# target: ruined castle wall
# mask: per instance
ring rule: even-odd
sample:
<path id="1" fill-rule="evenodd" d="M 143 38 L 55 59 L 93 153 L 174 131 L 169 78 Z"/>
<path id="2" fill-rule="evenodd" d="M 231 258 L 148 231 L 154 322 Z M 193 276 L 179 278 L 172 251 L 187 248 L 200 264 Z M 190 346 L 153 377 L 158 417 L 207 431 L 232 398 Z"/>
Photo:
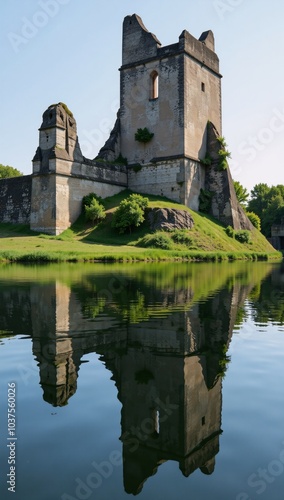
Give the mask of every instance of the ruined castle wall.
<path id="1" fill-rule="evenodd" d="M 206 153 L 207 127 L 208 120 L 213 123 L 221 136 L 221 81 L 220 77 L 207 68 L 187 55 L 185 58 L 185 82 L 184 89 L 185 95 L 184 99 L 185 103 L 184 131 L 185 135 L 185 155 L 195 159 L 204 158 Z"/>
<path id="2" fill-rule="evenodd" d="M 164 157 L 183 154 L 184 133 L 183 128 L 183 116 L 182 87 L 179 80 L 184 77 L 180 68 L 180 60 L 181 56 L 147 62 L 139 65 L 121 69 L 121 151 L 123 156 L 127 158 L 129 163 L 147 163 L 155 157 Z M 154 133 L 153 139 L 148 143 L 144 144 L 135 140 L 135 134 L 138 128 L 145 128 Z M 159 85 L 158 98 L 151 99 L 151 75 L 152 71 L 157 71 L 159 78 Z"/>
<path id="3" fill-rule="evenodd" d="M 103 198 L 114 195 L 125 189 L 125 186 L 105 183 L 88 179 L 62 176 L 58 175 L 56 181 L 56 197 L 57 201 L 56 208 L 57 212 L 56 223 L 56 234 L 59 234 L 73 223 L 74 223 L 81 213 L 82 209 L 82 198 L 92 192 Z"/>
<path id="4" fill-rule="evenodd" d="M 188 159 L 184 159 L 184 173 L 183 196 L 182 203 L 194 210 L 197 211 L 199 210 L 199 200 L 200 190 L 205 188 L 205 167 L 201 163 Z"/>
<path id="5" fill-rule="evenodd" d="M 129 168 L 128 173 L 128 185 L 131 190 L 141 193 L 164 196 L 179 203 L 181 194 L 181 187 L 178 183 L 181 170 L 181 166 L 182 160 L 176 160 L 175 162 L 171 161 L 154 164 L 149 164 L 141 167 L 141 169 L 137 171 L 133 168 Z"/>
<path id="6" fill-rule="evenodd" d="M 205 187 L 205 168 L 198 162 L 187 159 L 177 159 L 154 163 L 143 166 L 137 171 L 139 167 L 129 168 L 128 173 L 128 183 L 129 189 L 142 193 L 164 196 L 174 201 L 184 204 L 190 208 L 197 211 L 199 208 L 199 197 L 200 189 Z"/>
<path id="7" fill-rule="evenodd" d="M 101 165 L 99 164 L 85 164 L 57 159 L 53 159 L 49 161 L 49 173 L 36 175 L 33 176 L 32 202 L 31 219 L 31 229 L 38 232 L 44 232 L 50 234 L 58 235 L 76 221 L 80 214 L 82 209 L 82 198 L 92 192 L 103 198 L 116 194 L 127 187 L 127 173 L 125 167 Z"/>
<path id="8" fill-rule="evenodd" d="M 56 178 L 54 174 L 34 175 L 32 181 L 32 198 L 31 209 L 30 228 L 35 231 L 50 234 L 55 234 L 54 229 L 56 217 L 56 201 L 55 190 Z"/>
<path id="9" fill-rule="evenodd" d="M 29 224 L 31 207 L 31 176 L 24 176 L 20 177 L 17 177 L 0 180 L 0 222 L 25 224 Z"/>

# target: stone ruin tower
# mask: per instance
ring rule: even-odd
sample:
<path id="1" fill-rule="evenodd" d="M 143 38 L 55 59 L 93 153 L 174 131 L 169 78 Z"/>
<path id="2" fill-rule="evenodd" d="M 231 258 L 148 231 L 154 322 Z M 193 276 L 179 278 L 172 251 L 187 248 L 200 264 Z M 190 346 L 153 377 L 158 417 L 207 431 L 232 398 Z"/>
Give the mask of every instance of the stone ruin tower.
<path id="1" fill-rule="evenodd" d="M 163 47 L 157 37 L 146 29 L 140 17 L 135 14 L 125 18 L 123 24 L 122 65 L 120 69 L 120 107 L 115 125 L 107 141 L 94 160 L 84 158 L 80 148 L 75 119 L 64 103 L 49 106 L 44 113 L 40 132 L 39 145 L 33 163 L 30 225 L 32 230 L 55 234 L 59 234 L 73 223 L 80 214 L 83 195 L 93 192 L 104 198 L 113 195 L 127 187 L 136 192 L 165 196 L 170 199 L 186 205 L 194 210 L 198 210 L 201 189 L 210 191 L 212 196 L 211 214 L 225 225 L 231 225 L 236 229 L 252 227 L 237 201 L 229 169 L 222 171 L 218 170 L 218 152 L 221 146 L 217 140 L 222 131 L 221 108 L 221 78 L 218 58 L 215 52 L 214 37 L 211 31 L 204 32 L 198 40 L 186 31 L 182 32 L 177 43 Z M 145 142 L 137 140 L 137 130 L 146 128 L 151 133 L 150 140 Z M 206 166 L 202 161 L 207 153 L 212 157 L 212 165 Z M 127 166 L 120 163 L 121 158 L 127 159 Z"/>
<path id="2" fill-rule="evenodd" d="M 42 123 L 39 132 L 39 146 L 33 159 L 31 210 L 30 226 L 32 230 L 57 235 L 64 231 L 77 219 L 81 212 L 83 197 L 91 192 L 95 192 L 102 197 L 112 196 L 127 187 L 127 174 L 125 166 L 119 165 L 110 165 L 86 159 L 81 151 L 77 134 L 76 122 L 72 114 L 65 104 L 59 103 L 50 106 L 44 113 Z"/>
<path id="3" fill-rule="evenodd" d="M 226 225 L 231 225 L 236 229 L 252 227 L 237 201 L 229 169 L 221 172 L 218 168 L 218 152 L 221 146 L 217 139 L 222 133 L 221 75 L 219 69 L 219 60 L 215 50 L 214 36 L 212 31 L 203 32 L 198 40 L 185 30 L 181 34 L 177 43 L 163 47 L 157 37 L 146 29 L 140 17 L 135 14 L 125 18 L 123 24 L 122 65 L 120 69 L 120 108 L 117 121 L 109 139 L 98 155 L 108 160 L 116 158 L 119 153 L 128 160 L 128 187 L 134 191 L 164 196 L 186 205 L 194 210 L 198 210 L 200 190 L 205 189 L 212 193 L 212 203 L 211 214 Z M 153 134 L 153 138 L 146 143 L 135 140 L 136 130 L 146 128 Z M 202 162 L 206 155 L 212 156 L 213 161 L 210 167 L 206 166 Z"/>

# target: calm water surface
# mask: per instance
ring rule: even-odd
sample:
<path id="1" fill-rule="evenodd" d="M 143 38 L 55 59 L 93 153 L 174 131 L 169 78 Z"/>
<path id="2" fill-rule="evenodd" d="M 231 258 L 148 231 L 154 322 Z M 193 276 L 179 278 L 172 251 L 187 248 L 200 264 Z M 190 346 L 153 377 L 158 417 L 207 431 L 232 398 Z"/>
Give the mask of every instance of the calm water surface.
<path id="1" fill-rule="evenodd" d="M 139 499 L 156 500 L 283 500 L 284 481 L 284 270 L 281 265 L 262 263 L 204 264 L 142 264 L 129 265 L 56 265 L 39 267 L 0 266 L 0 500 L 118 500 L 137 495 Z M 8 400 L 8 383 L 16 386 L 16 413 L 11 411 L 14 407 L 13 397 Z M 16 492 L 9 491 L 13 484 L 7 484 L 15 458 Z M 9 435 L 8 430 L 13 431 L 16 416 L 15 436 Z M 8 428 L 8 410 L 12 416 Z"/>

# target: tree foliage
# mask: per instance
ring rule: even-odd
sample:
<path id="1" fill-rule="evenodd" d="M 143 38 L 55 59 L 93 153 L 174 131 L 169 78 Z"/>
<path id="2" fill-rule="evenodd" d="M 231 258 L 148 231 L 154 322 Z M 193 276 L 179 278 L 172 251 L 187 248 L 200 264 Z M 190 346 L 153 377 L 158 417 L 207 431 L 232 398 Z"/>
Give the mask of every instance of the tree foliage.
<path id="1" fill-rule="evenodd" d="M 148 204 L 148 198 L 144 198 L 143 196 L 135 194 L 131 194 L 127 199 L 121 201 L 118 207 L 113 216 L 112 223 L 112 227 L 118 229 L 120 233 L 124 233 L 128 229 L 130 233 L 132 229 L 139 226 L 144 222 L 145 218 L 145 210 Z"/>
<path id="2" fill-rule="evenodd" d="M 264 183 L 260 183 L 255 185 L 251 192 L 251 199 L 248 204 L 248 210 L 259 216 L 261 223 L 262 232 L 267 237 L 271 237 L 271 226 L 274 224 L 281 224 L 284 217 L 284 185 L 279 185 L 270 187 Z"/>
<path id="3" fill-rule="evenodd" d="M 0 179 L 16 177 L 22 176 L 24 174 L 15 168 L 7 165 L 7 166 L 0 164 Z"/>
<path id="4" fill-rule="evenodd" d="M 98 221 L 103 220 L 106 216 L 105 209 L 103 205 L 101 204 L 94 198 L 95 199 L 92 199 L 89 205 L 85 205 L 85 213 L 86 219 L 91 221 L 93 224 Z"/>
<path id="5" fill-rule="evenodd" d="M 87 220 L 89 220 L 93 223 L 102 220 L 106 217 L 105 210 L 103 203 L 103 199 L 99 196 L 94 193 L 88 193 L 90 194 L 84 196 L 82 201 L 83 211 Z"/>

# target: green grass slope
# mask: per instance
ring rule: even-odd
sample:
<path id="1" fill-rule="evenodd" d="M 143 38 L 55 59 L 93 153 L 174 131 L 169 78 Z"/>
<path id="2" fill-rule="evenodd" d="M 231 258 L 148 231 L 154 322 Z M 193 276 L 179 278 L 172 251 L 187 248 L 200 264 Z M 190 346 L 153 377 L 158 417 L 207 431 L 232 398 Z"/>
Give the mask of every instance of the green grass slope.
<path id="1" fill-rule="evenodd" d="M 194 227 L 190 230 L 169 232 L 160 231 L 154 234 L 150 230 L 147 220 L 132 233 L 119 234 L 111 226 L 111 218 L 120 201 L 129 195 L 130 191 L 126 190 L 116 195 L 104 200 L 107 216 L 103 221 L 94 227 L 85 221 L 81 215 L 74 225 L 56 237 L 35 233 L 29 230 L 28 226 L 5 224 L 0 224 L 0 260 L 13 261 L 98 261 L 102 260 L 125 261 L 153 260 L 228 260 L 249 259 L 253 260 L 270 259 L 280 260 L 282 256 L 273 248 L 262 234 L 255 229 L 251 233 L 251 239 L 249 243 L 241 243 L 226 235 L 225 228 L 218 221 L 203 214 L 195 212 L 182 205 L 160 197 L 149 196 L 149 208 L 160 207 L 183 209 L 189 211 L 194 220 Z"/>

